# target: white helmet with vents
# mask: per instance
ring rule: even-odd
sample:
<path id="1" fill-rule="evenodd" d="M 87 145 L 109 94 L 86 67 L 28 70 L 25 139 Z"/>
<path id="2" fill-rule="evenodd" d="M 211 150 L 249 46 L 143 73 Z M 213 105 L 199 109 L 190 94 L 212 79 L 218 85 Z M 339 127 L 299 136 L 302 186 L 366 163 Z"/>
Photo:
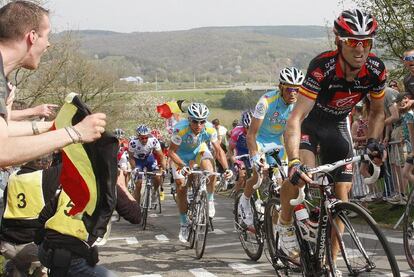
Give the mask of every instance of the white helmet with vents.
<path id="1" fill-rule="evenodd" d="M 283 68 L 280 72 L 279 78 L 279 82 L 282 84 L 292 85 L 296 85 L 298 86 L 302 84 L 304 80 L 305 77 L 301 70 L 298 69 L 294 67 L 285 67 L 287 68 Z"/>
<path id="2" fill-rule="evenodd" d="M 206 120 L 209 114 L 209 110 L 207 106 L 201 103 L 191 103 L 188 108 L 188 114 L 191 119 L 198 120 Z"/>

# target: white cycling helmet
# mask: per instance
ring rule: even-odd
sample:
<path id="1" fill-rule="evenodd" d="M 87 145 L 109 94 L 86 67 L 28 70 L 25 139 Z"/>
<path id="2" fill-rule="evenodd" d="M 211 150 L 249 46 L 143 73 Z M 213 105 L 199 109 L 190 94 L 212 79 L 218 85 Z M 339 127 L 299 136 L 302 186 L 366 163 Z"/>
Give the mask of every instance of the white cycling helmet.
<path id="1" fill-rule="evenodd" d="M 347 10 L 343 11 L 340 15 L 334 22 L 334 32 L 341 37 L 372 37 L 375 35 L 378 25 L 376 19 L 370 14 L 364 12 L 359 9 L 352 10 Z"/>
<path id="2" fill-rule="evenodd" d="M 138 136 L 143 136 L 148 135 L 150 134 L 150 130 L 146 125 L 142 124 L 143 125 L 139 125 L 136 129 L 136 132 Z"/>
<path id="3" fill-rule="evenodd" d="M 293 85 L 298 85 L 296 86 L 302 85 L 303 82 L 305 77 L 301 70 L 298 69 L 294 67 L 285 67 L 287 68 L 283 68 L 280 72 L 279 78 L 279 82 L 282 84 Z"/>
<path id="4" fill-rule="evenodd" d="M 242 113 L 241 120 L 244 127 L 247 128 L 249 127 L 251 123 L 252 113 L 251 111 L 246 111 Z"/>
<path id="5" fill-rule="evenodd" d="M 201 103 L 191 103 L 188 108 L 188 113 L 190 118 L 192 119 L 199 120 L 206 120 L 209 114 L 209 110 L 207 106 Z"/>
<path id="6" fill-rule="evenodd" d="M 117 127 L 114 131 L 115 137 L 119 139 L 119 138 L 123 138 L 125 134 L 125 133 L 122 129 L 118 128 Z"/>

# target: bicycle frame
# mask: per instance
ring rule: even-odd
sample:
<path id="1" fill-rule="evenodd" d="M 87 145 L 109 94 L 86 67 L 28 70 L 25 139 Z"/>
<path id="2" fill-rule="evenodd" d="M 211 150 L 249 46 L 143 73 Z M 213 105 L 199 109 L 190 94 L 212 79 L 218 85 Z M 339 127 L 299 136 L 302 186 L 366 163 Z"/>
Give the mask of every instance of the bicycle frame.
<path id="1" fill-rule="evenodd" d="M 297 263 L 296 261 L 287 258 L 289 261 L 297 266 L 302 266 L 305 273 L 311 272 L 315 276 L 322 276 L 325 272 L 326 241 L 331 234 L 328 234 L 328 222 L 331 224 L 335 224 L 331 214 L 335 211 L 335 205 L 343 201 L 337 199 L 332 191 L 332 183 L 324 181 L 329 172 L 341 166 L 363 160 L 368 160 L 372 163 L 368 155 L 362 155 L 351 158 L 342 160 L 332 164 L 323 165 L 309 170 L 309 172 L 313 174 L 321 172 L 325 173 L 325 175 L 321 181 L 316 181 L 306 185 L 310 187 L 319 189 L 321 197 L 319 205 L 320 209 L 318 233 L 316 244 L 304 239 L 301 234 L 297 223 L 296 216 L 294 216 L 294 223 L 296 235 L 301 250 L 301 263 Z M 290 203 L 293 207 L 305 201 L 305 186 L 300 189 L 298 198 L 290 200 Z M 371 182 L 379 176 L 379 167 L 374 166 L 374 175 L 364 180 L 366 182 Z M 364 249 L 361 248 L 365 258 L 369 261 L 368 256 Z"/>

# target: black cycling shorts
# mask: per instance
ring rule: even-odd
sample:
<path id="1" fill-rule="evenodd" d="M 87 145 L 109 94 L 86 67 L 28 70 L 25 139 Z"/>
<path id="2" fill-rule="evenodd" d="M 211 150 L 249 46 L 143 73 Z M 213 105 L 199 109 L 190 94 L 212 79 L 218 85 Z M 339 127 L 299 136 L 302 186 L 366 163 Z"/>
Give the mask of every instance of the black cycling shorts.
<path id="1" fill-rule="evenodd" d="M 354 156 L 352 144 L 352 140 L 348 123 L 347 118 L 339 122 L 315 120 L 308 117 L 303 122 L 301 128 L 301 134 L 300 149 L 305 149 L 311 151 L 316 155 L 318 154 L 317 148 L 319 145 L 319 155 L 321 164 L 332 163 L 346 158 L 350 158 Z M 345 166 L 338 168 L 330 173 L 332 175 L 334 182 L 352 182 L 352 164 L 350 164 Z"/>

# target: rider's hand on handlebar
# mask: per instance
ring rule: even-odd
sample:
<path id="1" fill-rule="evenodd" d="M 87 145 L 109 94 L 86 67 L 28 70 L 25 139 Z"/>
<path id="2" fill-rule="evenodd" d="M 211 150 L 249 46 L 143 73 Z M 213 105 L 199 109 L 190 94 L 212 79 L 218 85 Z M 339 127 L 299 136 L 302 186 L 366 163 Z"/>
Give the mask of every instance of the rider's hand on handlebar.
<path id="1" fill-rule="evenodd" d="M 258 171 L 265 166 L 265 165 L 262 160 L 259 154 L 255 154 L 255 155 L 251 157 L 251 160 L 252 164 L 256 171 Z"/>
<path id="2" fill-rule="evenodd" d="M 367 144 L 366 147 L 367 153 L 375 164 L 379 166 L 381 165 L 384 159 L 385 157 L 386 159 L 386 151 L 384 146 L 375 139 L 374 138 L 370 138 L 367 140 Z"/>
<path id="3" fill-rule="evenodd" d="M 233 175 L 233 174 L 232 170 L 228 169 L 226 169 L 224 173 L 224 176 L 226 180 L 229 180 Z"/>
<path id="4" fill-rule="evenodd" d="M 295 159 L 291 161 L 290 161 L 288 165 L 289 166 L 288 173 L 289 178 L 291 183 L 294 185 L 298 185 L 301 187 L 307 183 L 313 182 L 312 181 L 312 180 L 308 175 L 307 173 L 308 169 L 306 165 L 303 165 L 299 159 Z"/>
<path id="5" fill-rule="evenodd" d="M 185 166 L 180 169 L 178 170 L 180 170 L 182 175 L 185 176 L 189 175 L 191 172 L 191 168 L 189 166 Z"/>

